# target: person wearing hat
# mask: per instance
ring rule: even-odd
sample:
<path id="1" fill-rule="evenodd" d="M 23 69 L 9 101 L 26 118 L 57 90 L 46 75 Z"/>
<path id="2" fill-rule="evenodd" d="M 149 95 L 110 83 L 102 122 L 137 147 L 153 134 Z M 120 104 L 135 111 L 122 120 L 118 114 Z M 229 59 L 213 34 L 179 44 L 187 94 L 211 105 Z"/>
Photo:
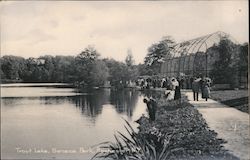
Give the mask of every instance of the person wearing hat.
<path id="1" fill-rule="evenodd" d="M 192 84 L 193 98 L 195 102 L 197 100 L 198 101 L 200 86 L 200 84 L 201 78 L 196 78 L 193 82 Z"/>

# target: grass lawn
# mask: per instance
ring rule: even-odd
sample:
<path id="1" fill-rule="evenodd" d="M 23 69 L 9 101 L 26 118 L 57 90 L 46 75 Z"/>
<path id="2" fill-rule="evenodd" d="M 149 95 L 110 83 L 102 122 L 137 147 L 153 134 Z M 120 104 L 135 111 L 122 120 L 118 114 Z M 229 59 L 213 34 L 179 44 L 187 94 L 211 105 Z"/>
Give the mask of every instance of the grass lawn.
<path id="1" fill-rule="evenodd" d="M 249 113 L 248 98 L 248 90 L 226 90 L 222 91 L 211 91 L 211 98 L 215 100 L 220 101 L 222 103 L 235 108 L 239 110 L 244 112 Z"/>

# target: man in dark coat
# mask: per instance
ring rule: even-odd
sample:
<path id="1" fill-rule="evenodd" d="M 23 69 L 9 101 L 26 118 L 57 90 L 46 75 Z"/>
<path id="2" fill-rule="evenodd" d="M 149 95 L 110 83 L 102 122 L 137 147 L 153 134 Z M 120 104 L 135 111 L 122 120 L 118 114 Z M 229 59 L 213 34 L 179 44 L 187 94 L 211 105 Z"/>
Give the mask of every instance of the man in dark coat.
<path id="1" fill-rule="evenodd" d="M 179 85 L 181 90 L 182 89 L 184 88 L 184 78 L 180 78 L 182 79 L 178 79 Z"/>
<path id="2" fill-rule="evenodd" d="M 193 81 L 192 86 L 193 96 L 195 102 L 197 100 L 198 101 L 200 86 L 200 84 L 201 78 L 197 78 L 197 79 Z"/>
<path id="3" fill-rule="evenodd" d="M 192 83 L 193 85 L 194 78 L 192 77 L 188 80 L 191 82 L 189 82 L 191 90 L 193 88 Z"/>
<path id="4" fill-rule="evenodd" d="M 149 112 L 149 117 L 150 121 L 154 121 L 155 120 L 155 116 L 157 108 L 157 103 L 154 101 L 156 100 L 150 99 L 149 100 L 145 98 L 144 97 L 143 102 L 147 104 L 148 114 Z"/>

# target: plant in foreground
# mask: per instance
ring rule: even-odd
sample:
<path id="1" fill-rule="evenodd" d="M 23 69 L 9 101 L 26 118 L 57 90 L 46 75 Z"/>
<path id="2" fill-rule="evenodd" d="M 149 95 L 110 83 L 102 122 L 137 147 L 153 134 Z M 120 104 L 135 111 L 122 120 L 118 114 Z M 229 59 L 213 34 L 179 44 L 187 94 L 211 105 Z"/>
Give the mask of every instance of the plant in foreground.
<path id="1" fill-rule="evenodd" d="M 135 132 L 129 123 L 125 119 L 126 123 L 125 128 L 128 133 L 128 137 L 119 132 L 115 137 L 115 143 L 110 142 L 102 143 L 99 147 L 104 150 L 97 153 L 93 158 L 103 158 L 125 160 L 154 160 L 177 159 L 182 160 L 186 159 L 193 160 L 203 159 L 216 160 L 238 160 L 238 158 L 228 153 L 225 149 L 222 144 L 227 143 L 222 139 L 217 138 L 217 133 L 209 128 L 201 114 L 194 107 L 184 100 L 164 102 L 161 98 L 158 102 L 159 107 L 157 110 L 155 121 L 150 121 L 147 117 L 143 116 L 138 120 L 136 122 L 140 124 L 138 128 L 139 132 Z"/>
<path id="2" fill-rule="evenodd" d="M 171 136 L 169 136 L 169 140 L 168 141 L 165 137 L 163 142 L 162 140 L 164 136 L 162 133 L 160 133 L 155 127 L 152 131 L 151 137 L 145 137 L 145 135 L 138 133 L 136 133 L 130 124 L 125 119 L 125 123 L 128 125 L 124 126 L 128 133 L 129 137 L 119 132 L 118 131 L 118 135 L 114 135 L 115 137 L 115 142 L 107 142 L 100 144 L 101 151 L 95 154 L 92 159 L 97 158 L 107 158 L 123 160 L 164 160 L 168 158 L 170 154 L 179 149 L 175 149 L 169 150 L 168 145 L 171 138 Z M 154 143 L 158 140 L 158 144 Z"/>

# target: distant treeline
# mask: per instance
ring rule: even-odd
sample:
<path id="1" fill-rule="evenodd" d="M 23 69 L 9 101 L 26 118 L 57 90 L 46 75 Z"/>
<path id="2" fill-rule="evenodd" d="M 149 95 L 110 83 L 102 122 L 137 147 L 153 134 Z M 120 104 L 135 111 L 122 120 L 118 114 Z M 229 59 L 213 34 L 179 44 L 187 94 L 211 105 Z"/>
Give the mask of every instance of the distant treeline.
<path id="1" fill-rule="evenodd" d="M 152 75 L 159 75 L 161 66 L 164 61 L 166 56 L 171 57 L 173 56 L 170 51 L 177 44 L 169 35 L 162 40 L 151 45 L 148 49 L 147 55 L 144 58 L 144 63 L 142 64 L 135 65 L 133 57 L 131 53 L 128 53 L 126 59 L 122 62 L 107 58 L 101 59 L 100 55 L 94 47 L 90 46 L 86 48 L 79 54 L 75 56 L 55 56 L 47 55 L 36 58 L 30 58 L 26 59 L 22 57 L 14 56 L 4 56 L 0 58 L 0 69 L 1 81 L 2 83 L 7 82 L 55 82 L 74 83 L 86 86 L 102 86 L 108 80 L 112 86 L 122 85 L 126 85 L 130 80 L 134 80 L 143 75 L 151 76 Z M 235 44 L 225 36 L 221 41 L 210 48 L 215 49 L 219 53 L 209 76 L 213 79 L 215 83 L 229 83 L 237 86 L 239 77 L 247 78 L 248 72 L 248 43 L 240 44 Z"/>
<path id="2" fill-rule="evenodd" d="M 0 70 L 1 78 L 2 82 L 6 81 L 10 81 L 14 82 L 16 81 L 29 82 L 57 82 L 74 83 L 78 83 L 84 85 L 99 86 L 103 85 L 105 81 L 109 80 L 112 86 L 122 82 L 124 83 L 127 81 L 135 79 L 138 74 L 138 66 L 134 64 L 133 55 L 129 54 L 124 62 L 120 62 L 113 59 L 100 59 L 99 54 L 94 47 L 89 46 L 82 52 L 76 56 L 54 56 L 48 55 L 37 58 L 26 58 L 10 55 L 1 57 L 0 62 L 1 66 Z"/>
<path id="3" fill-rule="evenodd" d="M 85 85 L 94 86 L 99 86 L 103 85 L 106 80 L 110 81 L 110 84 L 114 86 L 117 85 L 126 85 L 127 82 L 131 80 L 135 80 L 138 76 L 143 75 L 156 75 L 160 73 L 160 66 L 164 58 L 169 52 L 170 47 L 169 46 L 174 44 L 174 43 L 169 36 L 163 40 L 157 43 L 151 45 L 148 49 L 148 53 L 144 59 L 144 63 L 142 64 L 135 65 L 133 57 L 131 53 L 128 54 L 124 62 L 117 61 L 113 59 L 106 59 L 108 58 L 101 59 L 99 54 L 94 47 L 90 46 L 84 49 L 81 53 L 76 56 L 54 56 L 48 55 L 42 56 L 38 58 L 26 58 L 10 55 L 1 57 L 0 60 L 1 69 L 0 67 L 1 82 L 48 82 L 55 82 L 78 83 Z"/>

